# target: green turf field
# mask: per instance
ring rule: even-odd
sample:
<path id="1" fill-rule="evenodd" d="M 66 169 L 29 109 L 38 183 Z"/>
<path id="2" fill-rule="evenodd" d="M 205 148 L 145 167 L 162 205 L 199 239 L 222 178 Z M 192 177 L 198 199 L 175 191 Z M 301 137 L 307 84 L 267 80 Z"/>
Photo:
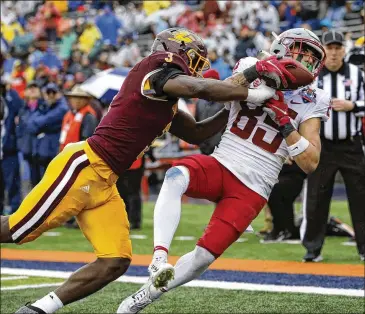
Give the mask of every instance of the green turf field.
<path id="1" fill-rule="evenodd" d="M 260 244 L 260 238 L 253 234 L 246 233 L 241 237 L 248 241 L 233 244 L 222 257 L 247 259 L 300 261 L 305 252 L 304 248 L 299 244 L 286 244 L 282 243 L 272 244 Z M 182 218 L 176 236 L 187 236 L 194 237 L 195 240 L 182 241 L 174 240 L 170 251 L 170 255 L 182 255 L 191 250 L 194 246 L 196 240 L 202 235 L 203 230 L 209 219 L 213 209 L 213 205 L 183 204 Z M 1 245 L 6 248 L 48 250 L 82 251 L 92 251 L 91 245 L 87 241 L 79 230 L 72 230 L 64 228 L 59 228 L 51 230 L 53 236 L 42 236 L 35 241 L 21 246 L 9 245 Z M 349 239 L 342 237 L 327 237 L 322 254 L 325 259 L 324 262 L 333 263 L 359 264 L 360 262 L 355 246 L 345 246 L 341 244 Z M 145 203 L 143 209 L 143 228 L 139 231 L 132 231 L 131 235 L 143 235 L 147 237 L 146 239 L 133 239 L 133 254 L 151 254 L 153 246 L 153 203 Z M 346 223 L 351 224 L 346 202 L 332 202 L 331 211 L 331 215 L 336 216 Z M 263 213 L 261 213 L 252 224 L 256 232 L 260 230 L 264 225 Z M 60 233 L 55 236 L 54 232 Z"/>
<path id="2" fill-rule="evenodd" d="M 277 293 L 242 291 L 231 291 L 215 289 L 193 288 L 181 288 L 164 295 L 161 299 L 145 309 L 142 313 L 340 313 L 364 313 L 364 302 L 362 298 L 305 294 Z M 83 300 L 70 305 L 60 310 L 59 313 L 115 313 L 118 306 L 122 299 L 137 290 L 141 286 L 134 284 L 112 283 L 101 291 Z M 23 304 L 28 301 L 32 301 L 42 297 L 55 288 L 50 287 L 45 288 L 5 291 L 1 291 L 1 313 L 13 313 Z M 26 280 L 22 280 L 22 284 L 49 283 L 58 283 L 60 279 L 34 277 Z M 7 281 L 2 282 L 2 287 L 8 286 Z"/>
<path id="3" fill-rule="evenodd" d="M 312 294 L 262 292 L 258 291 L 227 290 L 185 287 L 164 295 L 162 299 L 145 309 L 142 313 L 340 313 L 365 313 L 364 306 L 364 299 L 360 297 L 332 296 Z M 259 238 L 254 234 L 245 234 L 241 237 L 248 240 L 243 242 L 234 244 L 223 256 L 233 258 L 269 260 L 287 260 L 300 261 L 305 251 L 300 244 L 259 244 Z M 55 285 L 61 283 L 64 279 L 54 278 L 30 277 L 26 278 L 7 280 L 1 280 L 1 313 L 13 313 L 22 305 L 29 301 L 35 301 L 56 287 L 28 287 L 28 285 L 50 284 Z M 121 300 L 138 289 L 141 285 L 116 282 L 109 285 L 101 291 L 83 300 L 70 305 L 60 310 L 59 313 L 115 313 Z M 1 247 L 23 249 L 82 251 L 91 251 L 91 247 L 79 230 L 72 230 L 64 228 L 54 229 L 48 236 L 43 236 L 34 242 L 21 246 L 5 245 Z M 201 235 L 213 209 L 212 205 L 205 205 L 183 204 L 182 220 L 176 236 L 189 236 L 197 238 Z M 355 247 L 341 245 L 348 239 L 327 237 L 323 253 L 326 262 L 333 263 L 360 264 Z M 144 208 L 143 230 L 132 232 L 132 235 L 145 235 L 148 239 L 133 239 L 133 248 L 135 254 L 151 254 L 152 248 L 152 219 L 153 203 L 145 203 Z M 192 249 L 195 244 L 195 240 L 185 241 L 174 240 L 171 251 L 171 255 L 181 255 Z M 347 206 L 345 202 L 333 202 L 331 210 L 331 214 L 350 224 Z M 262 213 L 253 223 L 253 227 L 257 232 L 263 225 Z M 20 290 L 3 290 L 7 288 L 12 289 L 17 288 Z M 3 279 L 12 275 L 2 275 Z"/>

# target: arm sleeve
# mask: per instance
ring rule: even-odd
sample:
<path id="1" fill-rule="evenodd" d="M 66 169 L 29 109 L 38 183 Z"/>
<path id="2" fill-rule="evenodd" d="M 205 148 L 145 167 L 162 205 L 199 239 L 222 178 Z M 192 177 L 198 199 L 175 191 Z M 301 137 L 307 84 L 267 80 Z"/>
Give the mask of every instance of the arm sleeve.
<path id="1" fill-rule="evenodd" d="M 165 68 L 164 68 L 160 71 L 152 75 L 151 80 L 154 89 L 156 93 L 155 96 L 160 97 L 160 96 L 164 96 L 163 88 L 167 81 L 179 75 L 187 75 L 182 70 L 172 67 L 167 67 Z"/>
<path id="2" fill-rule="evenodd" d="M 84 140 L 88 138 L 93 134 L 98 122 L 96 118 L 93 114 L 88 113 L 88 114 L 85 115 L 81 125 L 80 132 L 80 140 Z"/>

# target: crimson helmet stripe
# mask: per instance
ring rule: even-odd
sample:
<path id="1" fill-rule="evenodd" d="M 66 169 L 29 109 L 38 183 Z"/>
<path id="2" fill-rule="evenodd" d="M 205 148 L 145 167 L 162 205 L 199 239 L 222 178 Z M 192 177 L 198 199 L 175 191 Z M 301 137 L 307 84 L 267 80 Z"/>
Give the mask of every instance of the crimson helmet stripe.
<path id="1" fill-rule="evenodd" d="M 67 193 L 76 180 L 81 171 L 90 164 L 90 163 L 84 151 L 82 150 L 72 155 L 60 174 L 49 188 L 45 192 L 43 196 L 25 217 L 21 221 L 11 228 L 12 238 L 17 243 L 21 241 L 32 232 L 35 230 L 45 221 Z"/>

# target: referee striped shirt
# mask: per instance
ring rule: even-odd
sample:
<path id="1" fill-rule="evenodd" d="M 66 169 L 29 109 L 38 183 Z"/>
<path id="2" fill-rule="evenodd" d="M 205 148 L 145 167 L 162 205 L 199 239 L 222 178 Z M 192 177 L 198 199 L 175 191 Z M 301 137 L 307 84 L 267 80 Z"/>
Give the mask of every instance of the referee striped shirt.
<path id="1" fill-rule="evenodd" d="M 362 71 L 355 65 L 344 62 L 343 66 L 336 72 L 331 72 L 324 66 L 316 81 L 318 87 L 323 89 L 330 94 L 332 98 L 342 99 L 352 101 L 355 105 L 353 110 L 348 112 L 339 112 L 332 110 L 329 120 L 326 123 L 322 122 L 321 131 L 321 137 L 331 141 L 344 140 L 361 134 L 362 124 L 361 118 L 365 116 L 364 93 L 364 76 Z"/>

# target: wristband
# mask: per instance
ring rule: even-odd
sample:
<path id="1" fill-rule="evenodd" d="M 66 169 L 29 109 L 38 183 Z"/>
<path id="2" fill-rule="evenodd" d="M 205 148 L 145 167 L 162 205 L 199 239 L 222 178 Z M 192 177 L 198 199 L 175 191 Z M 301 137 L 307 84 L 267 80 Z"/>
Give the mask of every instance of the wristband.
<path id="1" fill-rule="evenodd" d="M 279 126 L 279 130 L 281 134 L 284 138 L 287 138 L 293 131 L 297 131 L 296 130 L 293 125 L 292 125 L 291 122 L 287 123 L 281 126 Z"/>
<path id="2" fill-rule="evenodd" d="M 257 79 L 258 77 L 259 79 L 259 75 L 256 69 L 256 65 L 254 65 L 244 70 L 243 73 L 244 76 L 249 83 L 251 83 Z"/>
<path id="3" fill-rule="evenodd" d="M 290 146 L 288 146 L 288 151 L 290 156 L 293 157 L 294 157 L 300 154 L 305 151 L 308 147 L 310 143 L 309 142 L 305 137 L 301 136 L 300 140 L 294 144 Z"/>

